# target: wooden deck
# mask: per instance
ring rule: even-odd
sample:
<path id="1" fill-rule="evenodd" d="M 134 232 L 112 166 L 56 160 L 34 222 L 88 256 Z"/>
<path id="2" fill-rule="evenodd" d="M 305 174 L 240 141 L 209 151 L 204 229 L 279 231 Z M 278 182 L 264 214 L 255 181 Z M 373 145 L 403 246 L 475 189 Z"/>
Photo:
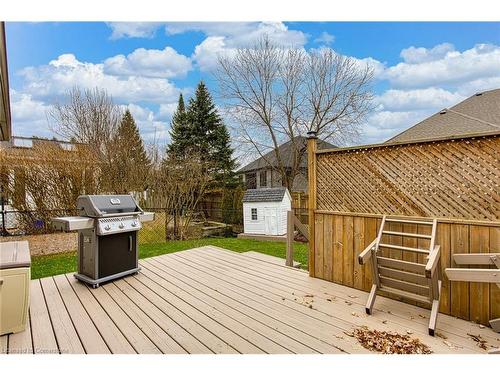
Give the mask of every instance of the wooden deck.
<path id="1" fill-rule="evenodd" d="M 363 325 L 376 329 L 410 334 L 426 343 L 437 353 L 486 353 L 467 334 L 481 335 L 490 346 L 500 346 L 500 336 L 488 328 L 482 328 L 476 324 L 443 315 L 439 315 L 437 332 L 442 337 L 431 337 L 426 334 L 429 311 L 381 297 L 377 299 L 374 316 L 367 316 L 364 311 L 367 293 L 318 279 L 310 278 L 306 272 L 213 247 L 204 247 L 142 260 L 140 273 L 105 285 L 97 289 L 90 289 L 67 274 L 32 281 L 31 292 L 30 327 L 25 332 L 0 336 L 0 350 L 5 353 L 168 353 L 369 353 L 350 334 L 355 327 Z"/>

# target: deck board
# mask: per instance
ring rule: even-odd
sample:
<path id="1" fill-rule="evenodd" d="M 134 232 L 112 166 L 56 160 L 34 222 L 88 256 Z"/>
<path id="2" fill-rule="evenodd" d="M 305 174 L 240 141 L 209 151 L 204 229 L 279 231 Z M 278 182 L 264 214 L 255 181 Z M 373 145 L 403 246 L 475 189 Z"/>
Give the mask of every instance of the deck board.
<path id="1" fill-rule="evenodd" d="M 85 353 L 83 346 L 73 325 L 71 318 L 66 309 L 57 288 L 53 278 L 44 278 L 40 280 L 47 306 L 58 345 L 61 353 L 70 353 L 81 354 Z"/>
<path id="2" fill-rule="evenodd" d="M 283 267 L 278 268 L 262 266 L 257 274 L 262 283 L 266 280 L 274 284 L 288 285 L 292 288 L 306 293 L 312 289 L 321 291 L 326 296 L 334 297 L 364 307 L 367 296 L 366 292 L 318 279 L 309 277 L 306 272 L 290 269 Z M 412 326 L 423 326 L 426 333 L 430 311 L 419 307 L 404 303 L 400 303 L 382 296 L 378 296 L 375 310 L 384 313 L 390 312 L 389 319 L 399 321 L 405 325 Z M 471 340 L 467 333 L 487 337 L 495 342 L 500 336 L 491 330 L 485 330 L 478 324 L 446 315 L 440 314 L 437 330 L 449 335 L 456 334 Z M 231 267 L 242 267 L 252 274 L 251 266 L 242 259 L 233 257 L 234 252 L 218 248 L 214 252 L 213 247 L 202 253 L 219 260 L 223 254 L 231 259 Z M 415 319 L 418 316 L 421 320 Z"/>
<path id="3" fill-rule="evenodd" d="M 481 335 L 490 347 L 499 347 L 500 335 L 477 324 L 439 314 L 437 331 L 442 337 L 431 337 L 427 335 L 428 310 L 382 297 L 378 297 L 373 316 L 366 315 L 363 308 L 368 293 L 322 280 L 311 278 L 301 270 L 282 266 L 280 261 L 263 261 L 258 257 L 249 256 L 214 247 L 204 247 L 140 260 L 142 269 L 139 274 L 105 284 L 99 288 L 92 289 L 74 279 L 71 273 L 32 281 L 31 292 L 30 323 L 25 331 L 0 337 L 0 352 L 23 353 L 214 353 L 368 353 L 349 333 L 358 326 L 365 325 L 369 328 L 409 334 L 429 345 L 435 353 L 487 353 L 478 347 L 468 334 Z"/>
<path id="4" fill-rule="evenodd" d="M 111 353 L 108 347 L 88 314 L 75 293 L 65 275 L 58 275 L 53 277 L 63 301 L 71 317 L 81 342 L 87 354 L 107 354 Z"/>

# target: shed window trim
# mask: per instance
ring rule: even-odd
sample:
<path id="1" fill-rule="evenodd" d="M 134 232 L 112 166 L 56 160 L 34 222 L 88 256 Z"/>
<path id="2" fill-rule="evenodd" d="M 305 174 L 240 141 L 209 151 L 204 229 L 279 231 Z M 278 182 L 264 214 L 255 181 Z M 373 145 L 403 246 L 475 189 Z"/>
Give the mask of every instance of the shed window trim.
<path id="1" fill-rule="evenodd" d="M 257 209 L 258 208 L 251 208 L 251 220 L 254 221 L 258 220 Z"/>

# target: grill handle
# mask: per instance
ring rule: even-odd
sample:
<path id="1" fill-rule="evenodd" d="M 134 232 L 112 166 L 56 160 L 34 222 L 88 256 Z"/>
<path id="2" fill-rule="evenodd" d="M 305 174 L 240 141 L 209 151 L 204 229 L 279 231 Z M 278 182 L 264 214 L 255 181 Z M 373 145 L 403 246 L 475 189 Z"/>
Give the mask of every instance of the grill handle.
<path id="1" fill-rule="evenodd" d="M 129 242 L 129 252 L 132 252 L 132 244 L 133 240 L 132 235 L 130 235 L 128 236 Z"/>

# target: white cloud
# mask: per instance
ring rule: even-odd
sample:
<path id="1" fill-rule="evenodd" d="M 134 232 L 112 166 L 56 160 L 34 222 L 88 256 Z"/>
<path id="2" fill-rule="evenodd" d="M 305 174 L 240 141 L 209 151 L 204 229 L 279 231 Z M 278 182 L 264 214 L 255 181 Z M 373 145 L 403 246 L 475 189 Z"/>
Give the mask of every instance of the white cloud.
<path id="1" fill-rule="evenodd" d="M 171 47 L 167 46 L 162 50 L 138 48 L 126 56 L 121 54 L 109 58 L 104 61 L 104 73 L 114 75 L 139 75 L 144 77 L 165 78 L 183 78 L 192 68 L 191 62 L 189 58 L 179 53 Z"/>
<path id="2" fill-rule="evenodd" d="M 500 46 L 489 44 L 477 44 L 472 48 L 461 52 L 449 49 L 449 45 L 441 46 L 437 50 L 415 49 L 402 53 L 405 59 L 409 59 L 410 63 L 406 61 L 388 68 L 381 77 L 386 79 L 396 88 L 423 88 L 431 86 L 437 86 L 452 85 L 456 87 L 477 79 L 491 79 L 500 77 Z"/>
<path id="3" fill-rule="evenodd" d="M 204 33 L 207 37 L 214 36 L 220 36 L 224 37 L 228 47 L 236 47 L 249 46 L 261 37 L 266 34 L 275 42 L 283 45 L 292 46 L 303 46 L 307 41 L 307 35 L 303 32 L 299 30 L 291 30 L 282 22 L 196 22 L 192 23 L 170 23 L 166 25 L 166 32 L 171 35 L 183 33 L 190 31 L 198 31 Z"/>
<path id="4" fill-rule="evenodd" d="M 381 110 L 374 113 L 368 117 L 366 123 L 360 128 L 361 136 L 357 143 L 360 144 L 370 144 L 383 142 L 427 117 L 432 113 L 426 110 L 420 111 L 385 111 Z"/>
<path id="5" fill-rule="evenodd" d="M 53 136 L 52 132 L 49 129 L 46 115 L 49 108 L 45 103 L 33 99 L 31 95 L 24 93 L 17 92 L 16 90 L 10 89 L 10 100 L 12 117 L 12 121 L 14 125 L 14 135 L 21 136 L 30 136 L 35 135 L 47 137 Z"/>
<path id="6" fill-rule="evenodd" d="M 466 97 L 459 94 L 448 91 L 441 88 L 430 87 L 425 89 L 407 90 L 399 90 L 389 89 L 375 99 L 376 104 L 380 105 L 382 110 L 389 111 L 401 111 L 425 109 L 429 110 L 440 109 L 451 106 L 465 99 Z"/>
<path id="7" fill-rule="evenodd" d="M 430 49 L 425 48 L 421 47 L 417 48 L 413 46 L 410 47 L 401 51 L 400 55 L 406 63 L 411 64 L 418 64 L 420 63 L 438 60 L 444 58 L 449 53 L 456 53 L 453 45 L 449 43 L 443 43 L 436 46 Z"/>
<path id="8" fill-rule="evenodd" d="M 218 61 L 219 56 L 223 55 L 228 56 L 234 55 L 236 49 L 232 48 L 228 48 L 226 45 L 225 37 L 221 36 L 211 36 L 206 38 L 203 42 L 196 46 L 192 57 L 201 71 L 210 71 L 216 68 Z"/>
<path id="9" fill-rule="evenodd" d="M 173 102 L 171 103 L 166 103 L 160 104 L 159 109 L 156 115 L 156 118 L 170 121 L 173 115 L 177 108 L 178 104 L 178 102 Z"/>
<path id="10" fill-rule="evenodd" d="M 176 23 L 167 25 L 167 32 L 171 34 L 175 34 L 188 31 L 201 31 L 208 37 L 196 46 L 192 57 L 201 71 L 209 71 L 214 69 L 217 63 L 218 56 L 222 54 L 227 55 L 231 55 L 235 53 L 236 48 L 252 46 L 256 42 L 265 35 L 269 37 L 271 41 L 279 45 L 300 47 L 304 46 L 307 41 L 307 35 L 301 31 L 295 30 L 290 30 L 283 22 L 263 22 L 255 23 Z"/>
<path id="11" fill-rule="evenodd" d="M 138 38 L 149 38 L 153 37 L 156 31 L 163 23 L 147 22 L 110 22 L 106 24 L 112 29 L 111 39 L 118 39 L 126 37 L 131 38 L 131 37 Z"/>
<path id="12" fill-rule="evenodd" d="M 315 43 L 319 43 L 323 44 L 328 45 L 332 44 L 335 40 L 335 36 L 324 31 L 314 40 Z"/>
<path id="13" fill-rule="evenodd" d="M 103 64 L 97 64 L 79 61 L 73 54 L 65 54 L 52 61 L 47 65 L 25 68 L 19 73 L 24 77 L 25 83 L 23 90 L 37 99 L 49 100 L 66 94 L 68 90 L 76 86 L 83 88 L 91 88 L 98 87 L 106 90 L 115 99 L 119 102 L 136 102 L 140 101 L 158 103 L 171 102 L 178 99 L 179 89 L 166 79 L 132 75 L 126 76 L 118 76 L 106 74 Z"/>

